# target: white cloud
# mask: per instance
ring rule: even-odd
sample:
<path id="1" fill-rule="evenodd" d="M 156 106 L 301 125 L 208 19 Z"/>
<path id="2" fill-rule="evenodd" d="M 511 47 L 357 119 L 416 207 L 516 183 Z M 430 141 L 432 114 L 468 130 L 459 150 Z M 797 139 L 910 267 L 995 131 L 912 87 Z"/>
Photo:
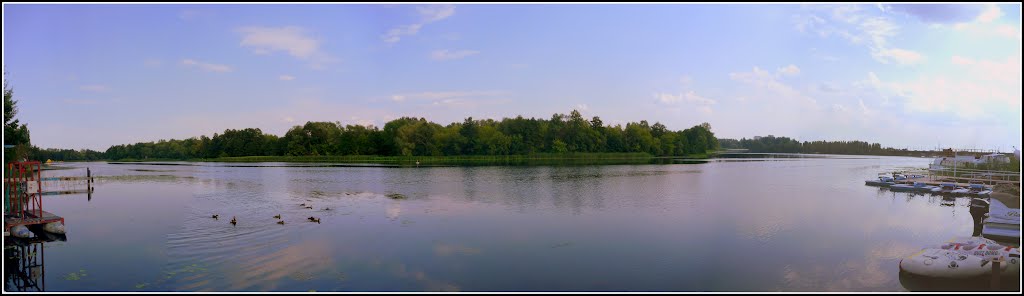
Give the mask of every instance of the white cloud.
<path id="1" fill-rule="evenodd" d="M 827 37 L 833 35 L 846 39 L 854 44 L 862 44 L 867 46 L 873 58 L 882 63 L 888 63 L 893 62 L 904 65 L 918 64 L 924 60 L 924 55 L 909 49 L 891 48 L 888 40 L 897 35 L 899 27 L 884 16 L 869 16 L 856 5 L 839 5 L 837 6 L 808 6 L 812 9 L 829 11 L 833 22 L 823 20 L 814 15 L 810 17 L 797 15 L 793 18 L 796 23 L 796 29 L 801 32 L 815 32 L 822 37 Z M 878 6 L 884 11 L 884 7 Z"/>
<path id="2" fill-rule="evenodd" d="M 455 11 L 455 5 L 434 5 L 420 6 L 416 8 L 416 9 L 424 19 L 424 23 L 427 23 L 441 20 L 454 15 Z"/>
<path id="3" fill-rule="evenodd" d="M 585 104 L 577 104 L 575 107 L 576 110 L 581 111 L 587 111 L 589 109 L 587 105 Z"/>
<path id="4" fill-rule="evenodd" d="M 792 87 L 779 81 L 776 76 L 755 66 L 751 72 L 740 72 L 730 73 L 729 75 L 732 80 L 738 81 L 749 85 L 760 90 L 761 95 L 773 95 L 773 97 L 780 99 L 794 100 L 801 103 L 816 104 L 816 100 L 803 94 Z"/>
<path id="5" fill-rule="evenodd" d="M 995 34 L 1011 38 L 1015 38 L 1019 40 L 1021 39 L 1021 31 L 1011 25 L 1000 25 L 994 29 Z"/>
<path id="6" fill-rule="evenodd" d="M 241 44 L 243 46 L 250 47 L 258 51 L 270 52 L 277 51 L 287 51 L 290 55 L 300 58 L 308 58 L 318 51 L 319 41 L 305 35 L 304 31 L 301 27 L 289 26 L 280 28 L 266 27 L 247 27 L 239 28 L 238 31 L 244 34 Z"/>
<path id="7" fill-rule="evenodd" d="M 285 81 L 290 81 L 295 79 L 295 77 L 288 75 L 283 75 L 279 76 L 279 79 Z"/>
<path id="8" fill-rule="evenodd" d="M 691 90 L 684 93 L 680 93 L 675 95 L 668 93 L 655 93 L 654 96 L 658 101 L 664 104 L 673 104 L 681 102 L 686 102 L 704 105 L 716 104 L 716 101 L 696 94 L 694 91 Z"/>
<path id="9" fill-rule="evenodd" d="M 229 66 L 221 64 L 206 63 L 198 61 L 191 59 L 183 59 L 180 64 L 190 67 L 197 67 L 205 71 L 212 72 L 219 72 L 224 73 L 233 71 L 233 69 Z"/>
<path id="10" fill-rule="evenodd" d="M 394 43 L 400 41 L 402 35 L 415 35 L 424 24 L 410 24 L 412 25 L 401 26 L 391 29 L 382 37 L 383 41 L 390 43 Z"/>
<path id="11" fill-rule="evenodd" d="M 924 61 L 924 56 L 919 53 L 913 51 L 902 49 L 893 48 L 891 49 L 884 49 L 871 53 L 878 60 L 884 63 L 888 63 L 890 61 L 895 61 L 895 62 L 903 65 L 918 64 Z"/>
<path id="12" fill-rule="evenodd" d="M 426 92 L 398 94 L 391 95 L 390 100 L 397 102 L 403 102 L 415 100 L 424 100 L 433 101 L 433 105 L 446 104 L 450 105 L 457 103 L 462 103 L 466 101 L 466 99 L 477 99 L 483 97 L 492 97 L 505 94 L 507 92 L 501 91 L 449 91 L 431 92 Z"/>
<path id="13" fill-rule="evenodd" d="M 395 43 L 401 40 L 402 36 L 409 36 L 417 34 L 421 28 L 427 24 L 445 19 L 455 14 L 455 5 L 445 4 L 443 5 L 433 5 L 419 6 L 416 9 L 422 19 L 418 22 L 413 24 L 400 26 L 391 29 L 385 34 L 381 36 L 382 40 L 388 43 Z"/>
<path id="14" fill-rule="evenodd" d="M 778 74 L 783 75 L 790 75 L 788 76 L 796 75 L 800 73 L 800 69 L 796 66 L 791 64 L 787 66 L 779 68 L 777 71 Z"/>
<path id="15" fill-rule="evenodd" d="M 79 88 L 82 90 L 96 92 L 100 92 L 105 91 L 109 89 L 107 86 L 101 85 L 84 85 Z"/>
<path id="16" fill-rule="evenodd" d="M 949 113 L 959 118 L 971 120 L 980 120 L 988 118 L 994 113 L 1009 110 L 1020 110 L 1021 104 L 1021 59 L 1015 55 L 1001 61 L 981 60 L 955 55 L 950 58 L 950 63 L 958 68 L 949 73 L 936 73 L 922 74 L 915 79 L 907 81 L 877 82 L 882 89 L 904 99 L 906 110 L 910 112 L 937 113 Z"/>
<path id="17" fill-rule="evenodd" d="M 997 5 L 993 4 L 987 4 L 985 10 L 977 17 L 976 21 L 979 22 L 988 23 L 993 21 L 997 19 L 1003 15 L 1003 13 Z"/>
<path id="18" fill-rule="evenodd" d="M 320 49 L 321 41 L 313 37 L 308 35 L 307 30 L 297 26 L 271 27 L 250 26 L 240 28 L 235 30 L 243 35 L 240 44 L 241 46 L 251 48 L 255 54 L 270 54 L 276 52 L 285 52 L 293 57 L 311 62 L 314 68 L 321 68 L 323 64 L 337 61 L 338 60 Z"/>
<path id="19" fill-rule="evenodd" d="M 431 58 L 435 60 L 447 60 L 460 59 L 469 56 L 479 54 L 479 51 L 473 50 L 467 50 L 451 51 L 444 49 L 446 50 L 436 50 L 431 53 Z"/>

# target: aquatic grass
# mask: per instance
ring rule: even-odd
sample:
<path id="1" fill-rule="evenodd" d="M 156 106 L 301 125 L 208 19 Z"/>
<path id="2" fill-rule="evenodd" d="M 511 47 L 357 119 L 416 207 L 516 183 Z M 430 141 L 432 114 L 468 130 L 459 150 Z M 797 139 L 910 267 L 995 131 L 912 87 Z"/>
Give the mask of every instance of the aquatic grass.
<path id="1" fill-rule="evenodd" d="M 391 194 L 387 194 L 386 196 L 391 199 L 398 200 L 406 199 L 408 198 L 404 195 L 397 193 L 389 193 Z"/>
<path id="2" fill-rule="evenodd" d="M 82 269 L 78 270 L 80 271 L 70 273 L 64 277 L 65 280 L 76 281 L 80 280 L 87 276 L 86 270 Z"/>

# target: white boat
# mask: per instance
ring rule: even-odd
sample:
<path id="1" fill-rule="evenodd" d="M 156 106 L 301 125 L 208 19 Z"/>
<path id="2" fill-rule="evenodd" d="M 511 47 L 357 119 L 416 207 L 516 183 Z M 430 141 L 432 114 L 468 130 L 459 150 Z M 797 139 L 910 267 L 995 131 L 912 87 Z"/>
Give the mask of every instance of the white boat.
<path id="1" fill-rule="evenodd" d="M 968 189 L 968 194 L 971 195 L 987 196 L 991 194 L 992 193 L 992 189 L 984 186 L 983 184 L 969 184 Z"/>
<path id="2" fill-rule="evenodd" d="M 892 177 L 884 176 L 880 177 L 879 176 L 877 180 L 866 180 L 865 183 L 866 185 L 877 186 L 887 187 L 895 184 Z"/>
<path id="3" fill-rule="evenodd" d="M 951 190 L 950 193 L 956 195 L 966 195 L 970 193 L 970 189 L 963 187 L 958 187 L 958 188 Z"/>
<path id="4" fill-rule="evenodd" d="M 989 212 L 983 222 L 982 235 L 988 237 L 1007 238 L 1019 241 L 1021 233 L 1020 225 L 1021 223 L 1020 209 L 1008 207 L 997 199 L 991 199 L 989 202 Z"/>
<path id="5" fill-rule="evenodd" d="M 33 237 L 33 234 L 26 226 L 22 225 L 19 225 L 12 227 L 10 231 L 12 236 L 22 238 L 29 238 Z"/>
<path id="6" fill-rule="evenodd" d="M 951 183 L 943 183 L 931 189 L 931 193 L 936 194 L 951 194 L 953 190 L 957 189 L 956 188 L 955 184 Z"/>
<path id="7" fill-rule="evenodd" d="M 63 223 L 59 222 L 52 222 L 44 225 L 43 230 L 50 233 L 61 234 L 65 234 L 65 228 Z"/>
<path id="8" fill-rule="evenodd" d="M 1020 269 L 1020 252 L 1019 248 L 1001 245 L 994 241 L 979 237 L 962 238 L 957 237 L 942 245 L 926 248 L 901 260 L 899 264 L 900 270 L 919 275 L 932 277 L 949 278 L 968 278 L 991 274 L 992 270 L 992 261 L 1000 257 L 1003 261 L 999 267 L 1001 275 L 1019 275 Z"/>

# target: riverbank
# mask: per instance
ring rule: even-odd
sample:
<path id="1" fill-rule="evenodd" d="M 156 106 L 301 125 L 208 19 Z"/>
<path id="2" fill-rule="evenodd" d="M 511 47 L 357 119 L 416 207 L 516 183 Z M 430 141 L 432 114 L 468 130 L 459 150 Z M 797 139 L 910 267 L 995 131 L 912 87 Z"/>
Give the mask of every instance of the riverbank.
<path id="1" fill-rule="evenodd" d="M 336 156 L 260 156 L 226 157 L 182 160 L 178 159 L 148 159 L 144 160 L 128 159 L 114 161 L 110 163 L 145 163 L 175 161 L 241 163 L 284 162 L 289 163 L 303 163 L 376 164 L 406 166 L 413 166 L 417 165 L 426 166 L 501 165 L 582 165 L 670 163 L 689 163 L 709 158 L 709 154 L 697 154 L 681 156 L 658 157 L 645 153 L 542 153 L 527 155 L 503 155 L 499 156 L 483 155 L 441 156 L 376 156 L 358 155 Z"/>

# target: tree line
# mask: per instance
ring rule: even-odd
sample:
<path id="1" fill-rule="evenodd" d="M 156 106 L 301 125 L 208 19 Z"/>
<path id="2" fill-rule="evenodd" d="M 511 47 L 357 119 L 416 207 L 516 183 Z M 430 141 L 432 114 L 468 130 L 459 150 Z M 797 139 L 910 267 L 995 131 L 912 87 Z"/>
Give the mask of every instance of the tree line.
<path id="1" fill-rule="evenodd" d="M 229 129 L 209 137 L 205 136 L 110 146 L 104 153 L 106 159 L 187 159 L 250 156 L 318 156 L 339 155 L 427 156 L 478 155 L 527 155 L 536 153 L 615 152 L 640 152 L 658 156 L 676 156 L 702 154 L 717 150 L 719 145 L 707 122 L 684 130 L 672 131 L 660 123 L 649 124 L 646 120 L 619 125 L 605 125 L 599 117 L 584 119 L 576 109 L 568 115 L 555 113 L 550 119 L 526 118 L 519 116 L 500 120 L 467 118 L 463 121 L 442 125 L 428 121 L 424 118 L 404 117 L 389 121 L 382 127 L 355 125 L 343 125 L 339 122 L 310 122 L 292 127 L 282 136 L 263 133 L 259 128 Z"/>
<path id="2" fill-rule="evenodd" d="M 777 137 L 771 135 L 763 137 L 755 137 L 751 139 L 743 138 L 739 140 L 733 139 L 718 139 L 722 149 L 747 149 L 751 152 L 760 153 L 815 153 L 830 154 L 863 155 L 906 156 L 914 156 L 931 155 L 936 152 L 883 147 L 878 143 L 870 143 L 862 141 L 806 141 L 802 142 L 786 137 Z"/>

